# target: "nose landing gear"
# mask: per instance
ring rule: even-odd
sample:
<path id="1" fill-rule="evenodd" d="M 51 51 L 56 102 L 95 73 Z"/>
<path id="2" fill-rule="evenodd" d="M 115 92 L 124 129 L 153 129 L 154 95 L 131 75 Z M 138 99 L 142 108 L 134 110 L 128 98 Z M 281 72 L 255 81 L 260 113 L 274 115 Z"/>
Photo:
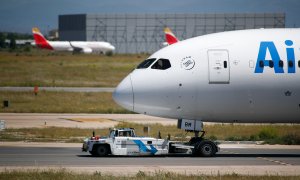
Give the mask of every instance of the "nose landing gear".
<path id="1" fill-rule="evenodd" d="M 191 146 L 195 146 L 194 147 L 192 151 L 192 154 L 195 156 L 210 157 L 215 156 L 216 152 L 218 152 L 218 147 L 214 141 L 208 140 L 204 138 L 205 132 L 203 129 L 203 122 L 199 120 L 193 120 L 183 119 L 179 119 L 178 122 L 178 127 L 179 129 L 183 129 L 188 132 L 194 132 L 195 136 L 191 138 L 187 145 Z M 200 131 L 202 134 L 199 136 Z"/>
<path id="2" fill-rule="evenodd" d="M 195 137 L 192 137 L 189 143 L 191 146 L 194 146 L 192 153 L 194 156 L 211 157 L 215 155 L 218 150 L 218 148 L 216 144 L 213 141 L 205 139 L 204 137 L 205 133 L 205 131 L 201 131 L 202 133 L 200 137 L 199 137 L 196 135 L 200 133 L 197 131 L 195 131 Z"/>

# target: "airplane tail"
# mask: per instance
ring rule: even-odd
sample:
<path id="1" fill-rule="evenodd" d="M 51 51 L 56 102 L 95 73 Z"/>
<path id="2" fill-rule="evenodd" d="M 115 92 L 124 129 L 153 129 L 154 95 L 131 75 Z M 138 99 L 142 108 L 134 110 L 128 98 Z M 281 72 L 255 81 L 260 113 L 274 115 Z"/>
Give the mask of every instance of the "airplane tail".
<path id="1" fill-rule="evenodd" d="M 33 29 L 32 27 L 32 31 L 35 42 L 36 45 L 41 48 L 53 50 L 53 48 L 49 43 L 45 37 L 43 35 L 38 28 L 34 27 Z"/>
<path id="2" fill-rule="evenodd" d="M 170 28 L 167 27 L 164 29 L 166 42 L 170 45 L 175 43 L 179 41 L 176 37 L 172 32 L 170 29 Z"/>

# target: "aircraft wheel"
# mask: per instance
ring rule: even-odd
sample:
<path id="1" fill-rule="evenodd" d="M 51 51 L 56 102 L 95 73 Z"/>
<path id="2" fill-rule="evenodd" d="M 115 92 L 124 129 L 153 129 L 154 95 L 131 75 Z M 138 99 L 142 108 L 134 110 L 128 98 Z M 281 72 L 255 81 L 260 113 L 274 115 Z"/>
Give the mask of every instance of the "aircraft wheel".
<path id="1" fill-rule="evenodd" d="M 216 148 L 213 142 L 206 140 L 203 141 L 198 143 L 195 146 L 193 154 L 197 156 L 207 157 L 211 157 L 215 155 L 216 151 Z"/>

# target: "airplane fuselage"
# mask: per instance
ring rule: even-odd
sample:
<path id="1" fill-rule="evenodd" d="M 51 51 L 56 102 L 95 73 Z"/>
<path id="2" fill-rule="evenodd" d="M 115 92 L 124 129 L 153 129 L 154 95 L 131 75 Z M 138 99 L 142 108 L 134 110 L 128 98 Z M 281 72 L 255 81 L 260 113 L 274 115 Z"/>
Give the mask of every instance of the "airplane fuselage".
<path id="1" fill-rule="evenodd" d="M 132 111 L 144 114 L 175 119 L 192 119 L 210 122 L 226 122 L 259 123 L 267 122 L 276 123 L 300 123 L 300 29 L 257 29 L 226 32 L 201 36 L 176 43 L 160 50 L 149 57 L 149 59 L 155 59 L 148 68 L 137 68 L 122 81 L 114 93 L 114 98 L 118 104 Z M 170 67 L 159 69 L 153 67 L 159 59 L 167 59 L 170 63 Z"/>
<path id="2" fill-rule="evenodd" d="M 48 41 L 48 42 L 53 49 L 53 50 L 60 51 L 77 51 L 75 50 L 85 53 L 99 52 L 104 53 L 114 51 L 115 49 L 110 43 L 104 42 L 100 42 L 86 41 L 88 42 L 80 41 Z"/>

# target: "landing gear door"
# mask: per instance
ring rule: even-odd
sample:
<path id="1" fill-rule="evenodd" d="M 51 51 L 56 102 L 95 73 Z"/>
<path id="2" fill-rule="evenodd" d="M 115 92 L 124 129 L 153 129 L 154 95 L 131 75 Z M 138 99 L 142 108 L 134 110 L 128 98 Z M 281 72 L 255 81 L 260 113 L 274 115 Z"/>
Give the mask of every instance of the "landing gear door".
<path id="1" fill-rule="evenodd" d="M 229 55 L 227 50 L 208 50 L 208 67 L 209 83 L 212 84 L 228 84 L 230 81 L 230 72 L 229 59 Z"/>

